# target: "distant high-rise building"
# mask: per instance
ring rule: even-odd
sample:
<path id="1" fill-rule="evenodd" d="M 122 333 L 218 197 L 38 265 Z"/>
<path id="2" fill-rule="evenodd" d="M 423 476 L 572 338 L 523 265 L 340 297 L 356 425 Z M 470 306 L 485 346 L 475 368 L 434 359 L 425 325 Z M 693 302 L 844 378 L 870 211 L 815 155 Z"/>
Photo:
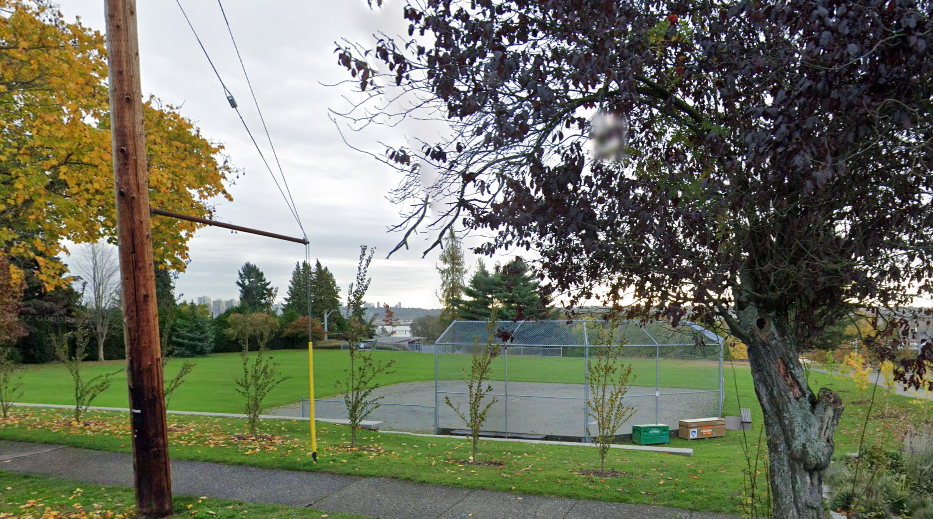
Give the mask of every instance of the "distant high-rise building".
<path id="1" fill-rule="evenodd" d="M 205 296 L 200 296 L 197 300 L 197 304 L 207 306 L 210 310 L 212 307 L 213 300 L 211 297 Z"/>
<path id="2" fill-rule="evenodd" d="M 239 306 L 239 300 L 235 299 L 229 299 L 225 301 L 225 306 L 224 311 L 226 311 L 235 308 Z"/>
<path id="3" fill-rule="evenodd" d="M 225 312 L 225 305 L 223 300 L 217 299 L 213 301 L 212 312 L 212 317 L 217 317 Z"/>

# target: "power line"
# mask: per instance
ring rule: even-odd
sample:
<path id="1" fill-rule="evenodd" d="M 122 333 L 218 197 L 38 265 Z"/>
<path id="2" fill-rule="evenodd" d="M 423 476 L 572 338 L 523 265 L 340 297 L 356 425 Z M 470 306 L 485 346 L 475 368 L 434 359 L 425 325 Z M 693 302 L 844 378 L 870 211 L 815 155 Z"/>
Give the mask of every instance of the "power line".
<path id="1" fill-rule="evenodd" d="M 207 51 L 182 5 L 179 0 L 175 0 L 182 13 L 190 29 L 194 35 L 198 43 L 214 72 L 229 100 L 233 96 L 227 87 Z"/>
<path id="2" fill-rule="evenodd" d="M 226 85 L 221 76 L 182 5 L 180 0 L 175 1 L 181 11 L 190 29 L 194 35 L 201 49 L 211 66 L 224 91 L 230 105 L 236 112 L 244 128 L 249 136 L 261 159 L 266 168 L 283 198 L 290 212 L 304 234 L 306 235 L 295 205 L 293 200 L 290 195 L 286 195 L 265 156 L 258 144 L 238 107 L 232 93 Z M 253 91 L 251 85 L 249 90 Z M 264 121 L 262 126 L 266 127 Z M 283 181 L 285 180 L 283 173 Z"/>
<path id="3" fill-rule="evenodd" d="M 221 0 L 218 0 L 218 4 L 234 48 L 253 100 L 276 163 L 284 184 L 287 193 L 293 207 L 297 208 L 292 195 L 286 176 L 279 159 L 269 131 L 263 115 L 257 98 L 249 77 L 243 60 L 227 17 Z M 300 218 L 298 224 L 304 232 Z"/>

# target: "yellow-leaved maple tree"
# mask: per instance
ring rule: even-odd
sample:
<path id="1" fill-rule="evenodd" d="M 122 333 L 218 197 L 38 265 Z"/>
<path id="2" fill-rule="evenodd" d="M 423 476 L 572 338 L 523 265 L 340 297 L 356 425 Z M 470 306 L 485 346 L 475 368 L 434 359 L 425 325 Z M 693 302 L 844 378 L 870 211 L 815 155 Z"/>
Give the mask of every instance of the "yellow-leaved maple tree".
<path id="1" fill-rule="evenodd" d="M 50 0 L 0 0 L 0 252 L 24 263 L 34 261 L 38 264 L 38 276 L 48 290 L 67 282 L 64 266 L 58 258 L 65 251 L 63 240 L 81 243 L 115 238 L 115 208 L 109 123 L 106 51 L 102 34 L 77 22 L 68 22 Z M 212 215 L 212 201 L 220 197 L 231 199 L 225 187 L 234 171 L 223 154 L 223 146 L 202 137 L 198 129 L 174 107 L 152 97 L 145 103 L 144 118 L 148 152 L 150 199 L 153 206 L 204 217 Z M 156 259 L 171 269 L 182 270 L 187 259 L 187 243 L 199 225 L 163 218 L 153 220 L 153 243 Z"/>

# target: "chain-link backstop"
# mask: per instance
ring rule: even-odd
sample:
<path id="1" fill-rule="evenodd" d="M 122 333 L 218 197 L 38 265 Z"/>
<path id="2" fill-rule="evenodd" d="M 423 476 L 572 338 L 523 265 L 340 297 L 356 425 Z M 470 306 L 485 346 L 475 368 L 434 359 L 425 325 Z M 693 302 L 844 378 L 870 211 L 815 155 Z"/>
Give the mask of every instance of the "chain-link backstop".
<path id="1" fill-rule="evenodd" d="M 696 324 L 685 322 L 674 328 L 669 323 L 624 321 L 611 326 L 600 320 L 500 322 L 493 327 L 482 321 L 454 321 L 433 345 L 423 345 L 409 351 L 393 347 L 391 352 L 374 351 L 375 355 L 393 356 L 399 368 L 409 370 L 417 381 L 386 385 L 378 390 L 381 405 L 369 418 L 386 430 L 445 433 L 467 428 L 453 408 L 458 406 L 466 414 L 468 403 L 466 378 L 474 355 L 484 347 L 491 335 L 501 352 L 492 361 L 488 384 L 493 388 L 486 401 L 494 400 L 483 431 L 504 436 L 556 439 L 589 439 L 589 430 L 596 432 L 587 408 L 591 390 L 587 365 L 601 348 L 621 345 L 622 362 L 632 366 L 625 402 L 635 413 L 617 434 L 630 434 L 632 424 L 663 423 L 676 427 L 680 419 L 722 415 L 723 391 L 723 341 L 719 336 Z M 316 415 L 321 418 L 347 418 L 342 396 L 315 400 Z"/>

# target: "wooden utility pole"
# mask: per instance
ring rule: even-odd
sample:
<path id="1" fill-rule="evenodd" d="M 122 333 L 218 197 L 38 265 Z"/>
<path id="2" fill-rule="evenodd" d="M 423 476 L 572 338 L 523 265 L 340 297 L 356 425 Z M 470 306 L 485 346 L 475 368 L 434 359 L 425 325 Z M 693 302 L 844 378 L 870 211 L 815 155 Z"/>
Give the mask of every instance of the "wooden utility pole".
<path id="1" fill-rule="evenodd" d="M 111 122 L 118 240 L 125 325 L 125 340 L 137 511 L 140 518 L 149 519 L 166 517 L 172 514 L 171 481 L 168 448 L 162 365 L 160 347 L 149 207 L 147 162 L 146 156 L 135 0 L 105 0 L 106 34 L 109 67 Z"/>

